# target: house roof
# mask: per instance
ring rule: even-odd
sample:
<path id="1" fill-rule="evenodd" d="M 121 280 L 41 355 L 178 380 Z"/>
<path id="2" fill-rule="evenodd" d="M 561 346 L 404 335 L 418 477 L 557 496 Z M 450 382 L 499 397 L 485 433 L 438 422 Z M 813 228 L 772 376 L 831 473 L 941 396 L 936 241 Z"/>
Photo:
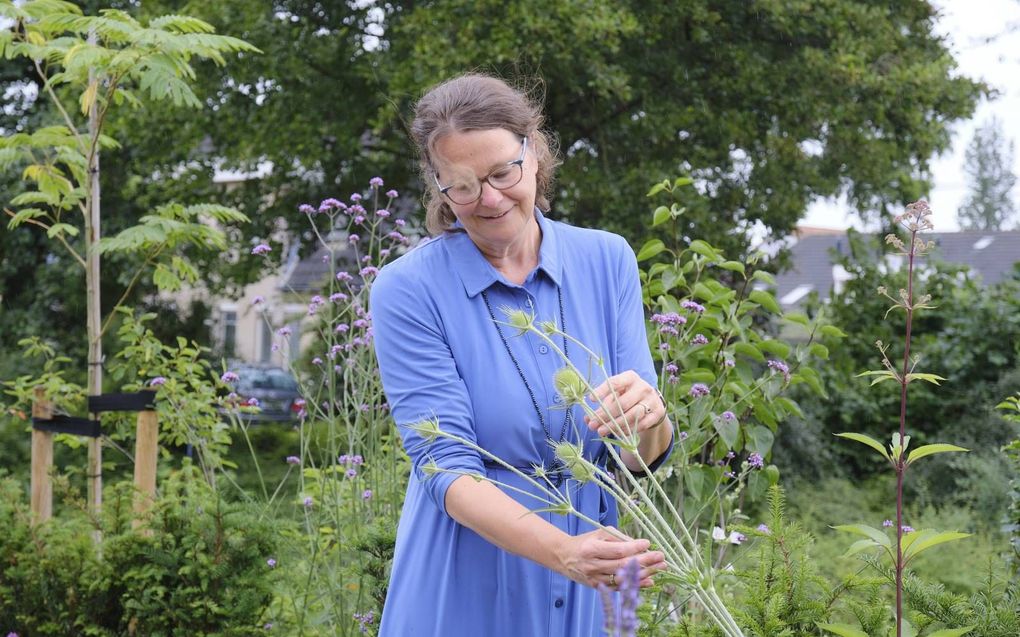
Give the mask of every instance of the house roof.
<path id="1" fill-rule="evenodd" d="M 832 235 L 809 234 L 803 234 L 791 248 L 790 269 L 777 276 L 777 297 L 782 305 L 788 307 L 798 305 L 810 292 L 817 292 L 822 299 L 826 299 L 845 274 L 839 266 L 834 266 L 831 250 L 844 255 L 849 253 L 849 241 L 846 234 Z M 929 233 L 924 236 L 937 244 L 932 254 L 943 261 L 969 266 L 973 276 L 978 276 L 985 285 L 992 285 L 1010 277 L 1015 263 L 1020 262 L 1020 231 L 983 232 L 979 231 L 963 231 L 950 233 Z"/>

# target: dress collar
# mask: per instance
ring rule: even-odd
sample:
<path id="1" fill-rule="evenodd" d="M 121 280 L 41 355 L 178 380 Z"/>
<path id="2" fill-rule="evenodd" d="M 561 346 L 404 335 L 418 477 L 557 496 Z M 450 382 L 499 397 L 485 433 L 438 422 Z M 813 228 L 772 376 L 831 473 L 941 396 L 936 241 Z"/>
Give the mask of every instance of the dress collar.
<path id="1" fill-rule="evenodd" d="M 474 297 L 497 281 L 510 285 L 506 280 L 489 262 L 470 238 L 465 231 L 447 233 L 444 239 L 445 245 L 468 296 Z M 537 268 L 543 271 L 558 287 L 561 283 L 562 266 L 559 254 L 559 247 L 556 235 L 555 223 L 545 218 L 541 211 L 536 207 L 535 216 L 540 228 L 542 236 L 539 252 L 539 263 Z M 454 227 L 462 228 L 458 221 Z"/>

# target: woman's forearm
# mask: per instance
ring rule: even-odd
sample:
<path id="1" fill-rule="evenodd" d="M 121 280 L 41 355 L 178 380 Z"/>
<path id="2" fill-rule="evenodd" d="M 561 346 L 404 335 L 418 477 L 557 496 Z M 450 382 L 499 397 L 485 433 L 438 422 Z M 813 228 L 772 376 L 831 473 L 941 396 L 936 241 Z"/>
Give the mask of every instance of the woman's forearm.
<path id="1" fill-rule="evenodd" d="M 555 571 L 563 573 L 562 553 L 564 545 L 570 536 L 531 511 L 508 495 L 492 483 L 469 476 L 462 476 L 451 484 L 446 493 L 445 507 L 449 515 L 458 522 L 474 531 L 493 544 L 507 551 L 529 559 Z"/>

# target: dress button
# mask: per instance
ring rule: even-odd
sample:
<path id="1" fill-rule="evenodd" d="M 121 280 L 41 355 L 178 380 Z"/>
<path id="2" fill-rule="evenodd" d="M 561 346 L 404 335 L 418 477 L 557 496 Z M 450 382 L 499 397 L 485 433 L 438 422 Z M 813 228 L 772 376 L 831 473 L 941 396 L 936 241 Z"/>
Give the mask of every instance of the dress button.
<path id="1" fill-rule="evenodd" d="M 546 345 L 541 345 L 539 348 L 539 353 L 544 354 L 548 353 L 549 349 Z"/>
<path id="2" fill-rule="evenodd" d="M 554 605 L 557 609 L 563 606 L 564 602 L 562 598 L 559 598 L 555 600 Z"/>

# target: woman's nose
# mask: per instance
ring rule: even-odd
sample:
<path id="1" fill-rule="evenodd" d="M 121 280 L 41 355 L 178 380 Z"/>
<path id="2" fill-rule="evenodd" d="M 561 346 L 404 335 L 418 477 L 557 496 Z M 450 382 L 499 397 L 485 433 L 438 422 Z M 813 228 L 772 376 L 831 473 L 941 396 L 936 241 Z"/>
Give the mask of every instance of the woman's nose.
<path id="1" fill-rule="evenodd" d="M 488 207 L 494 207 L 499 204 L 502 198 L 502 192 L 492 186 L 486 181 L 481 182 L 481 195 L 480 200 L 483 206 Z"/>

